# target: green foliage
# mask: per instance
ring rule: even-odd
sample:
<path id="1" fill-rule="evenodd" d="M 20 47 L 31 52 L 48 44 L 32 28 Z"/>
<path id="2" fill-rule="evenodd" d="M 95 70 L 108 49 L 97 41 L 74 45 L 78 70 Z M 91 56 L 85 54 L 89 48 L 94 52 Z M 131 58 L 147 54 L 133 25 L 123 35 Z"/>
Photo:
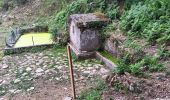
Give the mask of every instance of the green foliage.
<path id="1" fill-rule="evenodd" d="M 122 91 L 122 90 L 126 92 L 127 94 L 128 92 L 128 87 L 124 86 L 123 84 L 119 82 L 115 82 L 114 85 L 114 89 L 117 91 Z M 114 99 L 113 98 L 113 100 L 114 100 Z"/>
<path id="2" fill-rule="evenodd" d="M 143 68 L 145 63 L 144 60 L 141 60 L 143 61 L 130 65 L 130 72 L 134 75 L 139 76 L 143 76 L 144 74 L 143 69 L 142 71 L 142 66 Z"/>
<path id="3" fill-rule="evenodd" d="M 117 64 L 119 61 L 118 59 L 111 54 L 106 51 L 102 51 L 101 53 L 100 51 L 101 55 L 102 55 L 108 59 L 112 61 L 112 62 Z"/>
<path id="4" fill-rule="evenodd" d="M 170 20 L 170 12 L 169 14 L 170 6 L 169 7 L 170 3 L 168 0 L 145 0 L 144 2 L 140 2 L 131 6 L 130 10 L 126 11 L 121 18 L 121 26 L 124 31 L 127 31 L 127 35 L 132 36 L 138 37 L 139 38 L 143 38 L 147 39 L 150 43 L 154 43 L 158 42 L 165 43 L 169 41 L 170 35 L 170 24 L 169 26 Z"/>
<path id="5" fill-rule="evenodd" d="M 98 81 L 95 87 L 88 89 L 90 90 L 83 91 L 80 95 L 79 100 L 102 100 L 102 92 L 106 89 L 106 85 L 105 82 L 104 82 L 100 80 L 101 81 Z"/>
<path id="6" fill-rule="evenodd" d="M 159 59 L 157 57 L 153 57 L 147 56 L 143 59 L 145 63 L 143 64 L 146 66 L 147 66 L 149 71 L 152 72 L 157 72 L 165 70 L 165 66 L 163 64 L 159 63 Z"/>
<path id="7" fill-rule="evenodd" d="M 159 47 L 158 51 L 158 55 L 160 59 L 165 59 L 169 57 L 170 57 L 170 51 L 166 49 L 164 45 L 163 45 Z"/>
<path id="8" fill-rule="evenodd" d="M 114 23 L 112 23 L 110 24 L 105 27 L 103 27 L 103 29 L 101 31 L 101 36 L 104 40 L 110 37 L 113 33 L 114 30 L 115 32 L 116 28 L 114 24 Z"/>
<path id="9" fill-rule="evenodd" d="M 59 36 L 64 33 L 66 34 L 68 32 L 66 32 L 68 27 L 67 22 L 68 24 L 68 19 L 71 14 L 89 13 L 93 13 L 94 12 L 99 11 L 106 14 L 107 15 L 111 18 L 113 18 L 111 19 L 117 18 L 119 17 L 117 4 L 112 3 L 114 2 L 117 0 L 111 1 L 111 4 L 110 2 L 109 4 L 110 0 L 77 0 L 75 1 L 74 1 L 67 5 L 62 5 L 66 7 L 61 7 L 62 9 L 58 12 L 57 12 L 50 18 L 51 20 L 49 24 L 49 31 L 55 35 L 52 36 Z M 68 36 L 69 35 L 65 35 L 67 39 Z"/>
<path id="10" fill-rule="evenodd" d="M 129 66 L 127 65 L 123 62 L 119 62 L 117 67 L 115 71 L 117 73 L 122 75 L 123 74 L 126 72 L 129 72 Z"/>
<path id="11" fill-rule="evenodd" d="M 146 71 L 152 72 L 156 72 L 163 71 L 165 69 L 164 65 L 159 63 L 159 59 L 155 57 L 147 56 L 141 60 L 133 64 L 129 63 L 131 62 L 129 57 L 128 54 L 125 58 L 124 56 L 124 59 L 119 63 L 117 69 L 116 67 L 116 72 L 119 74 L 124 74 L 126 72 L 132 73 L 133 75 L 141 77 L 144 76 Z"/>

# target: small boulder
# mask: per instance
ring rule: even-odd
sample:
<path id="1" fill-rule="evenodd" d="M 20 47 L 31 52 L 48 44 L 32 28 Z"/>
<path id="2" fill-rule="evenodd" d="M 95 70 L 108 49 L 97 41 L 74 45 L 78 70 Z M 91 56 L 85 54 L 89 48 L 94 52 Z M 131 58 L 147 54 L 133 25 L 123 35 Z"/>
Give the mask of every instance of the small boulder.
<path id="1" fill-rule="evenodd" d="M 36 71 L 36 73 L 42 73 L 44 70 L 40 68 L 39 67 Z"/>
<path id="2" fill-rule="evenodd" d="M 7 69 L 9 66 L 7 64 L 3 64 L 2 68 L 5 69 Z"/>
<path id="3" fill-rule="evenodd" d="M 66 97 L 62 100 L 72 100 L 72 98 L 70 97 Z"/>
<path id="4" fill-rule="evenodd" d="M 101 74 L 108 74 L 109 72 L 110 71 L 104 68 L 101 68 L 100 71 Z"/>
<path id="5" fill-rule="evenodd" d="M 28 72 L 32 70 L 29 66 L 28 68 L 27 66 L 26 71 L 28 71 Z"/>
<path id="6" fill-rule="evenodd" d="M 16 84 L 22 81 L 19 79 L 15 79 L 14 82 Z"/>

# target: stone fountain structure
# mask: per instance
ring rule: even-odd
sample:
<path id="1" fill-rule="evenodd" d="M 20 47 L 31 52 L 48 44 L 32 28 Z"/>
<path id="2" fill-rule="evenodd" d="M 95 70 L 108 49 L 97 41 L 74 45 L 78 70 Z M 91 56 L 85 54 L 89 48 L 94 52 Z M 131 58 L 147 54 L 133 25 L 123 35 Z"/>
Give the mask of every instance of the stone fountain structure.
<path id="1" fill-rule="evenodd" d="M 75 14 L 70 16 L 69 21 L 69 28 L 70 38 L 70 42 L 69 44 L 71 48 L 78 58 L 86 58 L 95 57 L 95 51 L 99 49 L 101 46 L 102 42 L 100 38 L 100 32 L 101 28 L 107 25 L 110 21 L 111 20 L 104 15 L 105 14 L 99 13 L 90 13 L 88 14 Z"/>

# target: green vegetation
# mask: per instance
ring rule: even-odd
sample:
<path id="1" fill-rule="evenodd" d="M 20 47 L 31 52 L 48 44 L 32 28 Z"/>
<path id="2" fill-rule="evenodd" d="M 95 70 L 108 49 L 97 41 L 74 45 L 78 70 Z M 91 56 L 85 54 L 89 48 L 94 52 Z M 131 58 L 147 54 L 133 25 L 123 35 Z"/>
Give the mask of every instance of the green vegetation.
<path id="1" fill-rule="evenodd" d="M 170 40 L 170 18 L 169 20 L 170 14 L 169 12 L 170 8 L 170 2 L 167 0 L 144 0 L 141 2 L 136 3 L 132 5 L 131 5 L 130 9 L 125 12 L 124 13 L 121 18 L 121 26 L 124 31 L 125 31 L 126 35 L 140 38 L 145 39 L 148 41 L 153 44 L 154 43 L 162 44 L 163 43 L 167 44 Z"/>
<path id="2" fill-rule="evenodd" d="M 79 100 L 102 100 L 102 94 L 104 90 L 106 90 L 107 87 L 106 86 L 105 82 L 104 82 L 100 80 L 97 82 L 97 85 L 96 83 L 94 87 L 84 91 L 80 94 Z"/>
<path id="3" fill-rule="evenodd" d="M 108 59 L 114 63 L 116 64 L 120 61 L 118 59 L 106 51 L 101 51 L 103 52 L 100 52 L 102 56 L 106 57 Z"/>
<path id="4" fill-rule="evenodd" d="M 119 27 L 116 23 L 120 23 L 120 29 L 126 35 L 128 39 L 124 41 L 123 46 L 128 49 L 124 54 L 123 52 L 123 57 L 119 60 L 107 52 L 105 51 L 101 52 L 102 55 L 118 65 L 117 69 L 115 71 L 116 73 L 121 74 L 128 72 L 135 76 L 141 77 L 145 76 L 147 72 L 157 72 L 165 70 L 165 66 L 160 62 L 167 59 L 170 57 L 170 51 L 168 51 L 166 47 L 170 45 L 170 2 L 167 0 L 124 0 L 124 7 L 120 10 L 119 0 L 43 0 L 44 6 L 48 13 L 46 17 L 42 14 L 36 21 L 35 20 L 36 24 L 41 24 L 49 26 L 49 32 L 53 34 L 53 37 L 60 37 L 59 44 L 65 45 L 68 40 L 68 19 L 71 14 L 90 13 L 102 13 L 108 16 L 112 21 L 112 23 L 103 28 L 101 32 L 102 32 L 101 36 L 105 39 L 110 37 L 115 30 Z M 100 84 L 93 88 L 82 93 L 79 100 L 101 100 L 102 92 L 107 88 L 102 82 Z M 151 56 L 143 53 L 145 46 L 149 46 L 151 45 L 158 45 L 158 54 L 155 56 Z M 16 88 L 27 90 L 32 84 L 26 84 L 30 81 L 24 80 Z M 64 53 L 67 49 L 56 45 L 58 46 L 54 47 L 53 54 L 57 56 L 58 52 Z M 28 0 L 8 0 L 13 2 L 15 1 L 14 5 L 21 5 L 25 4 Z M 126 87 L 122 87 L 122 84 L 116 82 L 115 89 L 120 90 Z M 135 39 L 138 39 L 147 41 L 147 44 L 142 44 L 136 43 Z M 10 5 L 4 5 L 5 3 L 1 0 L 0 1 L 0 5 L 2 8 Z M 0 95 L 4 93 L 5 88 L 0 88 Z M 34 49 L 34 48 L 30 50 L 35 53 L 41 49 Z M 72 59 L 76 61 L 75 56 Z M 17 77 L 23 79 L 19 75 Z M 17 74 L 23 74 L 22 72 Z M 169 74 L 169 71 L 166 73 Z M 0 55 L 1 58 L 1 52 Z M 28 76 L 30 75 L 25 75 Z"/>
<path id="5" fill-rule="evenodd" d="M 129 63 L 128 62 L 130 61 L 128 56 L 126 56 L 120 63 L 119 61 L 118 68 L 116 70 L 117 73 L 120 74 L 124 74 L 124 72 L 128 72 L 133 74 L 133 75 L 141 77 L 145 76 L 145 72 L 149 71 L 150 72 L 157 72 L 165 70 L 165 69 L 164 65 L 159 63 L 159 59 L 155 57 L 147 56 L 143 59 L 133 64 Z"/>

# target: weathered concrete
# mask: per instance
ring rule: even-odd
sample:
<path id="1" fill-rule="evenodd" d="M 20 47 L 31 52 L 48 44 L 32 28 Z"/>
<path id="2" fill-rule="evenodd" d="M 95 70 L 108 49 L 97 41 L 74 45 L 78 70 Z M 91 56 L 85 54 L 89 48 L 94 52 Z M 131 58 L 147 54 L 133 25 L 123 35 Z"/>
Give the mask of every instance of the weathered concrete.
<path id="1" fill-rule="evenodd" d="M 74 52 L 77 54 L 75 55 L 81 55 L 83 58 L 83 56 L 87 57 L 87 55 L 89 56 L 94 55 L 94 53 L 96 50 L 100 48 L 102 43 L 101 42 L 99 35 L 99 30 L 110 21 L 106 16 L 105 18 L 102 14 L 101 16 L 95 14 L 95 13 L 92 13 L 88 14 L 75 14 L 70 16 L 69 23 L 70 39 L 70 43 L 76 50 L 78 52 Z M 92 52 L 94 52 L 93 53 L 89 53 Z M 83 54 L 84 53 L 86 54 Z"/>
<path id="2" fill-rule="evenodd" d="M 118 66 L 113 62 L 109 60 L 103 56 L 98 52 L 96 52 L 96 58 L 103 62 L 104 62 L 105 65 L 109 68 L 113 70 L 114 69 Z"/>

